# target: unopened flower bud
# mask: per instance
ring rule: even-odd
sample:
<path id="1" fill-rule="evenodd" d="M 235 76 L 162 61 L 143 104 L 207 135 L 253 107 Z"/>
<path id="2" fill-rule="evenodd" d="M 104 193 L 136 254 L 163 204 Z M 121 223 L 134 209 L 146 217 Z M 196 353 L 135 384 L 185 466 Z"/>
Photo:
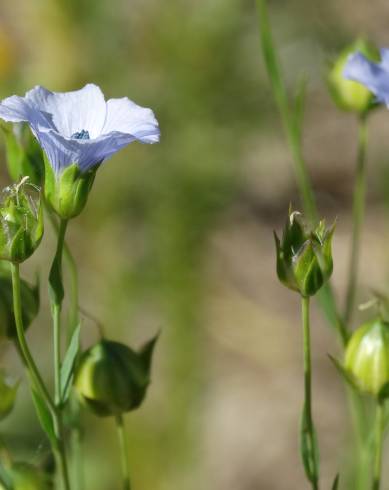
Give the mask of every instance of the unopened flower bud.
<path id="1" fill-rule="evenodd" d="M 157 336 L 150 341 L 139 351 L 135 351 L 123 344 L 113 341 L 103 340 L 90 348 L 82 356 L 75 376 L 74 387 L 84 405 L 98 416 L 118 415 L 138 408 L 144 399 L 150 380 L 151 359 Z"/>
<path id="2" fill-rule="evenodd" d="M 12 285 L 12 280 L 10 271 L 5 267 L 0 265 L 0 339 L 4 338 L 13 339 L 17 337 L 13 306 Z M 39 311 L 40 302 L 39 283 L 33 285 L 22 279 L 20 282 L 22 305 L 22 318 L 24 327 L 26 330 L 35 318 Z"/>
<path id="3" fill-rule="evenodd" d="M 20 462 L 16 462 L 11 465 L 11 467 L 6 469 L 7 475 L 7 480 L 9 480 L 12 490 L 50 490 L 53 488 L 49 476 L 42 470 L 28 463 Z M 9 490 L 8 487 L 4 486 L 0 482 L 0 490 Z"/>
<path id="4" fill-rule="evenodd" d="M 359 327 L 352 335 L 348 343 L 345 355 L 344 367 L 351 376 L 357 387 L 363 392 L 378 396 L 381 390 L 389 381 L 389 323 L 385 322 L 382 319 L 378 318 Z"/>
<path id="5" fill-rule="evenodd" d="M 276 234 L 275 235 L 277 258 L 277 274 L 280 281 L 289 288 L 298 292 L 303 296 L 312 296 L 318 291 L 331 275 L 333 267 L 332 255 L 331 248 L 334 226 L 328 229 L 325 226 L 325 222 L 321 221 L 317 227 L 313 230 L 309 230 L 302 221 L 300 213 L 290 211 L 283 233 L 281 242 Z"/>
<path id="6" fill-rule="evenodd" d="M 380 56 L 378 50 L 373 46 L 362 39 L 358 40 L 343 50 L 331 67 L 328 77 L 328 84 L 330 92 L 335 103 L 340 109 L 361 114 L 365 113 L 374 106 L 374 95 L 363 85 L 357 82 L 349 80 L 344 77 L 344 69 L 350 55 L 354 53 L 359 52 L 366 56 L 370 61 L 380 61 Z"/>
<path id="7" fill-rule="evenodd" d="M 14 182 L 19 181 L 23 176 L 28 176 L 31 183 L 38 185 L 42 185 L 43 175 L 43 156 L 41 148 L 36 139 L 31 132 L 29 126 L 25 123 L 1 123 L 5 138 L 6 159 L 9 175 Z"/>
<path id="8" fill-rule="evenodd" d="M 36 196 L 37 192 L 34 187 L 27 183 L 25 177 L 20 183 L 10 186 L 3 191 L 3 199 L 0 205 L 0 259 L 18 263 L 25 261 L 36 250 L 43 236 L 43 211 L 41 202 L 40 193 Z"/>
<path id="9" fill-rule="evenodd" d="M 45 180 L 44 191 L 46 200 L 59 217 L 66 220 L 73 218 L 80 214 L 86 204 L 90 190 L 93 184 L 98 166 L 97 165 L 83 173 L 75 163 L 60 170 L 56 174 L 46 157 L 44 158 L 45 164 Z"/>
<path id="10" fill-rule="evenodd" d="M 3 369 L 0 369 L 0 420 L 4 419 L 13 409 L 19 384 L 20 383 L 12 381 Z"/>

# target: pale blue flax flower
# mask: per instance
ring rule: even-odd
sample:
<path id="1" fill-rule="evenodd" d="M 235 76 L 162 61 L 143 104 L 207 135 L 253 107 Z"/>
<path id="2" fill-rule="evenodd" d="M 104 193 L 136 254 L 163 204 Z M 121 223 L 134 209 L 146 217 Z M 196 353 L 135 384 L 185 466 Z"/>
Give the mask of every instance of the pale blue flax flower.
<path id="1" fill-rule="evenodd" d="M 376 101 L 389 106 L 389 49 L 383 48 L 380 52 L 381 59 L 378 63 L 368 60 L 364 55 L 359 52 L 352 54 L 349 58 L 347 62 L 343 73 L 345 78 L 351 80 L 358 82 L 366 86 L 376 97 Z"/>
<path id="2" fill-rule="evenodd" d="M 45 153 L 56 175 L 74 163 L 82 172 L 86 172 L 135 140 L 145 143 L 157 143 L 160 135 L 158 123 L 151 109 L 141 107 L 127 98 L 113 99 L 106 101 L 100 88 L 93 84 L 88 84 L 80 90 L 62 93 L 52 92 L 40 86 L 36 86 L 22 97 L 12 96 L 5 99 L 0 103 L 0 118 L 9 122 L 27 122 Z"/>

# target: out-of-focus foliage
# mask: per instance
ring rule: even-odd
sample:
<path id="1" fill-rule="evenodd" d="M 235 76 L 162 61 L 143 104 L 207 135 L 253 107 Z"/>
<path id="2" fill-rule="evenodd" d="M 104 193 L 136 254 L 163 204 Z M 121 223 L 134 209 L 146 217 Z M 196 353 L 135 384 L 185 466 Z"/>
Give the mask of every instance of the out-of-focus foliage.
<path id="1" fill-rule="evenodd" d="M 288 456 L 296 454 L 289 441 L 294 440 L 295 416 L 283 427 L 283 406 L 293 406 L 300 385 L 293 382 L 293 354 L 300 361 L 290 334 L 296 308 L 276 280 L 271 232 L 296 195 L 290 164 L 261 60 L 254 2 L 243 0 L 168 0 L 14 0 L 0 5 L 0 97 L 23 93 L 38 83 L 56 91 L 75 89 L 90 81 L 99 84 L 108 98 L 126 96 L 155 111 L 162 130 L 161 144 L 151 146 L 134 144 L 100 167 L 85 210 L 69 227 L 69 242 L 80 268 L 80 303 L 104 324 L 111 337 L 131 344 L 143 341 L 161 328 L 162 332 L 151 375 L 152 383 L 142 409 L 128 416 L 133 484 L 137 490 L 216 489 L 285 488 L 284 472 L 279 471 L 281 461 L 292 471 L 300 466 Z M 328 219 L 348 201 L 347 180 L 353 142 L 349 120 L 340 121 L 329 100 L 324 79 L 325 62 L 356 37 L 358 27 L 363 31 L 376 24 L 371 14 L 356 18 L 357 7 L 347 8 L 348 2 L 310 2 L 306 0 L 269 2 L 288 85 L 299 78 L 302 71 L 309 75 L 306 155 Z M 111 421 L 85 416 L 84 432 L 87 488 L 102 490 L 118 487 L 116 442 Z M 30 400 L 25 393 L 0 430 L 15 453 L 34 463 L 46 458 L 47 444 L 37 427 Z M 27 332 L 42 366 L 50 362 L 49 319 L 41 314 Z M 42 245 L 26 268 L 30 274 L 40 267 L 45 278 L 55 250 L 47 231 Z M 95 342 L 94 323 L 83 314 L 82 339 L 85 349 Z M 222 252 L 209 251 L 220 230 L 225 230 Z M 216 328 L 206 315 L 211 302 L 216 311 Z M 3 182 L 7 182 L 4 150 L 0 170 Z M 17 369 L 18 363 L 9 353 L 3 358 Z M 215 269 L 219 271 L 216 281 L 209 280 Z M 331 479 L 339 468 L 330 468 Z M 324 375 L 334 376 L 330 366 Z M 263 440 L 269 450 L 263 455 Z M 293 473 L 296 481 L 303 475 Z"/>

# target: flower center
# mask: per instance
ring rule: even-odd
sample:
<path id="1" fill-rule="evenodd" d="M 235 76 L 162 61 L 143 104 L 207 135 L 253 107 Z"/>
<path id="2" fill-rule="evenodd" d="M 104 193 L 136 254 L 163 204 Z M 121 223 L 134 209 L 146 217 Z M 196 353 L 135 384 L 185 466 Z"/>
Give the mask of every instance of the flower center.
<path id="1" fill-rule="evenodd" d="M 83 130 L 80 131 L 75 133 L 71 136 L 72 139 L 83 140 L 89 140 L 90 138 L 89 132 L 88 131 L 83 129 Z"/>

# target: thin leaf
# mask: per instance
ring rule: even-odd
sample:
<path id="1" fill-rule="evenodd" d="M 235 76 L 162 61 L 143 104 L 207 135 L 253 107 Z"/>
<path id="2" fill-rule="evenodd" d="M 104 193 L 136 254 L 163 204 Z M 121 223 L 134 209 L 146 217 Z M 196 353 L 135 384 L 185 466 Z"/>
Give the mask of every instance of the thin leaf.
<path id="1" fill-rule="evenodd" d="M 75 363 L 79 350 L 79 339 L 81 327 L 79 323 L 75 329 L 72 336 L 68 349 L 65 355 L 63 363 L 61 367 L 61 397 L 63 402 L 67 400 L 69 395 L 69 390 L 73 373 L 73 370 Z"/>
<path id="2" fill-rule="evenodd" d="M 55 434 L 53 418 L 43 399 L 41 397 L 34 388 L 32 391 L 32 396 L 38 418 L 40 423 L 43 430 L 46 434 L 54 448 L 57 446 L 57 440 Z"/>
<path id="3" fill-rule="evenodd" d="M 62 279 L 61 263 L 57 255 L 56 255 L 52 264 L 49 275 L 49 292 L 51 300 L 54 304 L 61 304 L 64 297 L 64 289 Z"/>
<path id="4" fill-rule="evenodd" d="M 287 93 L 273 41 L 266 0 L 257 0 L 257 6 L 259 17 L 259 26 L 261 45 L 263 57 L 275 100 L 277 104 L 285 130 L 290 148 L 293 157 L 294 171 L 304 208 L 304 212 L 313 224 L 318 222 L 318 213 L 312 186 L 305 161 L 302 153 L 301 140 L 301 127 L 303 111 L 303 87 L 298 91 L 299 95 L 295 101 L 294 108 L 289 102 Z M 345 327 L 339 316 L 335 299 L 331 286 L 327 282 L 318 293 L 318 299 L 328 321 L 338 332 L 344 345 L 346 344 L 348 335 Z M 292 112 L 297 110 L 297 115 Z"/>
<path id="5" fill-rule="evenodd" d="M 359 392 L 358 386 L 356 384 L 353 378 L 350 374 L 337 359 L 332 356 L 328 354 L 329 359 L 331 360 L 335 367 L 341 375 L 342 377 L 347 383 L 350 387 L 358 392 Z"/>
<path id="6" fill-rule="evenodd" d="M 337 474 L 334 481 L 332 486 L 331 489 L 332 490 L 338 490 L 339 483 L 340 479 L 340 475 L 338 474 Z"/>
<path id="7" fill-rule="evenodd" d="M 306 475 L 310 482 L 317 483 L 319 470 L 319 453 L 316 433 L 314 427 L 309 422 L 306 406 L 306 402 L 304 405 L 301 419 L 300 434 L 300 452 Z"/>

